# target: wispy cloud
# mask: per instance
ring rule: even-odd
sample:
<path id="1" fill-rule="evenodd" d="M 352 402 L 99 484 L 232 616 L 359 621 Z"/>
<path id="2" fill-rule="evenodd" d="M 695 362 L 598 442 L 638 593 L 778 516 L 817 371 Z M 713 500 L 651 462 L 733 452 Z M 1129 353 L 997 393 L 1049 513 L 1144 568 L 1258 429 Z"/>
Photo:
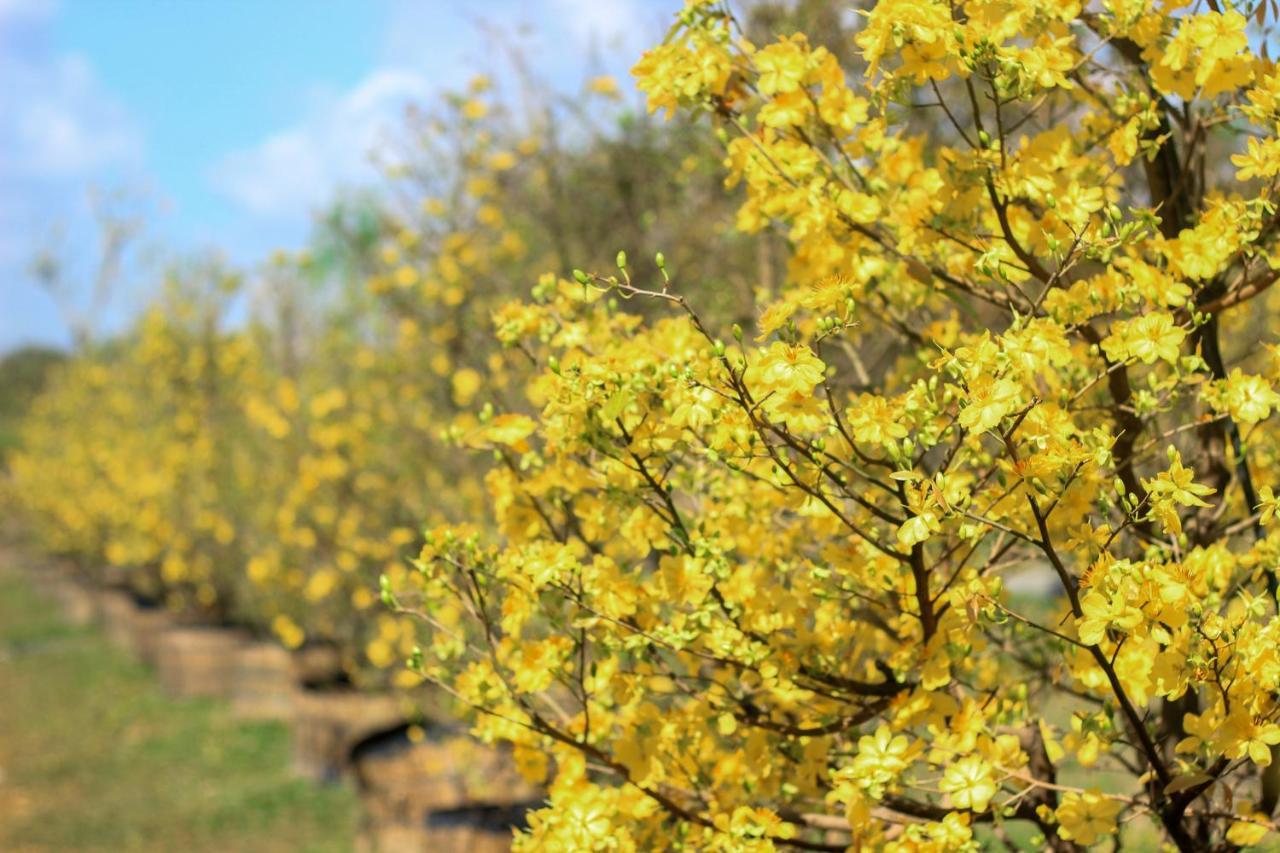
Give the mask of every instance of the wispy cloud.
<path id="1" fill-rule="evenodd" d="M 86 58 L 78 55 L 51 56 L 38 63 L 0 60 L 0 76 L 7 78 L 6 92 L 0 96 L 0 109 L 6 117 L 0 121 L 0 174 L 28 178 L 78 178 L 108 167 L 135 167 L 141 165 L 143 150 L 142 135 L 124 108 L 103 89 Z"/>
<path id="2" fill-rule="evenodd" d="M 569 34 L 582 46 L 598 47 L 625 40 L 638 33 L 647 22 L 643 17 L 640 8 L 634 0 L 550 0 L 552 20 L 561 22 Z"/>
<path id="3" fill-rule="evenodd" d="M 24 22 L 48 20 L 56 10 L 58 4 L 53 0 L 0 0 L 0 27 L 12 26 L 20 22 Z"/>
<path id="4" fill-rule="evenodd" d="M 142 131 L 123 105 L 105 88 L 85 56 L 54 50 L 49 32 L 58 10 L 53 0 L 0 0 L 0 274 L 6 286 L 0 288 L 0 349 L 28 338 L 59 338 L 59 325 L 51 321 L 52 305 L 29 279 L 26 268 L 34 249 L 46 241 L 57 226 L 70 243 L 92 245 L 85 188 L 92 183 L 109 183 L 126 178 L 133 180 L 141 172 L 145 152 Z"/>
<path id="5" fill-rule="evenodd" d="M 48 32 L 58 7 L 52 0 L 0 0 L 0 105 L 0 180 L 81 178 L 103 167 L 130 167 L 140 165 L 144 148 L 140 131 L 120 103 L 100 83 L 86 57 L 77 54 L 56 52 L 51 46 Z"/>
<path id="6" fill-rule="evenodd" d="M 328 200 L 338 186 L 369 183 L 376 178 L 369 154 L 401 122 L 406 106 L 424 101 L 435 88 L 431 80 L 414 70 L 382 69 L 372 72 L 347 93 L 323 100 L 301 124 L 276 132 L 251 148 L 230 152 L 213 165 L 208 176 L 219 191 L 255 215 L 280 218 L 304 215 Z"/>
<path id="7" fill-rule="evenodd" d="M 403 135 L 402 116 L 406 105 L 425 103 L 442 90 L 462 83 L 473 69 L 502 72 L 514 54 L 533 61 L 539 76 L 557 88 L 572 90 L 590 66 L 626 69 L 673 9 L 679 6 L 678 0 L 544 0 L 515 2 L 497 0 L 479 7 L 461 2 L 421 3 L 395 0 L 390 4 L 381 65 L 348 91 L 322 98 L 301 122 L 282 128 L 249 147 L 224 154 L 206 172 L 212 188 L 249 215 L 302 223 L 340 187 L 365 184 L 377 179 L 368 154 L 380 144 Z M 602 50 L 616 55 L 617 62 L 588 62 Z"/>

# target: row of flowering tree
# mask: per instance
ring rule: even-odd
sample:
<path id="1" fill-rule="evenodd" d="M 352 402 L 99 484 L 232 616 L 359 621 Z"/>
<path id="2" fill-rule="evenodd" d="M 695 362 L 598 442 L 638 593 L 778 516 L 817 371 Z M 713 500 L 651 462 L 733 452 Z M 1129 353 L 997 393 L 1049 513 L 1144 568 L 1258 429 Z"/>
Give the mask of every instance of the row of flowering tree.
<path id="1" fill-rule="evenodd" d="M 422 127 L 440 146 L 398 166 L 413 214 L 381 212 L 348 254 L 355 287 L 319 319 L 297 297 L 276 302 L 276 322 L 221 333 L 189 298 L 145 320 L 136 341 L 70 365 L 34 413 L 14 480 L 56 546 L 135 567 L 141 585 L 272 628 L 288 645 L 319 636 L 347 648 L 352 669 L 447 693 L 485 741 L 510 743 L 521 771 L 548 791 L 516 845 L 525 850 L 966 850 L 999 843 L 1064 850 L 1128 841 L 1199 851 L 1257 845 L 1274 829 L 1280 793 L 1280 550 L 1273 529 L 1279 371 L 1268 313 L 1277 273 L 1280 75 L 1268 53 L 1275 11 L 1268 1 L 879 0 L 846 20 L 820 3 L 798 3 L 795 16 L 689 0 L 666 36 L 634 68 L 650 109 L 678 119 L 656 136 L 639 120 L 565 161 L 528 120 L 502 121 L 479 84 Z M 313 258 L 277 266 L 281 279 L 308 277 Z M 704 177 L 727 184 L 709 199 Z"/>
<path id="2" fill-rule="evenodd" d="M 277 255 L 248 277 L 210 259 L 177 265 L 129 334 L 82 350 L 59 371 L 28 415 L 7 488 L 48 548 L 73 556 L 89 570 L 170 607 L 273 635 L 289 648 L 309 643 L 335 644 L 343 653 L 347 678 L 363 686 L 411 685 L 421 679 L 402 666 L 415 644 L 412 620 L 385 610 L 377 580 L 411 571 L 404 558 L 417 552 L 422 526 L 484 515 L 483 465 L 453 447 L 482 405 L 517 403 L 528 371 L 528 356 L 502 347 L 491 334 L 492 313 L 546 271 L 595 243 L 595 229 L 614 227 L 639 243 L 662 244 L 727 286 L 721 310 L 748 311 L 755 248 L 730 234 L 714 252 L 693 252 L 694 234 L 709 243 L 732 208 L 720 190 L 715 143 L 685 123 L 672 127 L 626 112 L 612 78 L 590 80 L 574 113 L 542 93 L 519 115 L 487 77 L 477 77 L 465 89 L 409 114 L 397 139 L 376 153 L 388 176 L 384 187 L 345 200 L 326 215 L 307 251 Z M 672 160 L 684 167 L 640 187 L 641 168 Z M 593 200 L 565 209 L 557 202 L 568 185 L 594 190 Z M 636 185 L 623 197 L 616 186 Z"/>

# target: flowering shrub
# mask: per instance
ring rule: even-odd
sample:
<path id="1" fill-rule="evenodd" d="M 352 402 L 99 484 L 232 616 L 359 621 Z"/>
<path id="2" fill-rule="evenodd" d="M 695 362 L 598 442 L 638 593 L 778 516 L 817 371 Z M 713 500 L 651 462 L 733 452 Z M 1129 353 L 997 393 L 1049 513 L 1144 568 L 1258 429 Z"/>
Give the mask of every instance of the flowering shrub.
<path id="1" fill-rule="evenodd" d="M 470 706 L 482 737 L 510 741 L 527 776 L 548 783 L 548 806 L 534 814 L 520 849 L 972 849 L 1007 834 L 1066 851 L 1114 837 L 1131 821 L 1183 851 L 1256 844 L 1274 827 L 1280 726 L 1274 470 L 1278 366 L 1266 346 L 1275 239 L 1280 75 L 1262 47 L 1270 36 L 1266 10 L 1148 2 L 882 0 L 867 11 L 855 38 L 863 67 L 853 72 L 799 33 L 755 46 L 721 3 L 690 0 L 669 35 L 634 68 L 652 110 L 706 114 L 725 136 L 728 183 L 744 193 L 736 224 L 745 233 L 783 232 L 792 249 L 786 285 L 764 302 L 753 329 L 719 325 L 700 306 L 709 296 L 665 264 L 544 278 L 531 299 L 496 312 L 497 337 L 542 366 L 524 406 L 490 411 L 462 439 L 494 455 L 487 484 L 499 538 L 470 526 L 432 529 L 413 576 L 385 586 L 383 596 L 424 626 L 411 666 Z M 1052 601 L 1025 593 L 1027 579 L 1053 583 Z"/>
<path id="2" fill-rule="evenodd" d="M 400 585 L 423 526 L 484 516 L 483 461 L 457 451 L 452 442 L 476 429 L 475 409 L 518 403 L 533 362 L 517 348 L 504 348 L 490 333 L 493 315 L 543 269 L 561 267 L 614 227 L 644 245 L 671 233 L 716 237 L 732 210 L 715 174 L 714 146 L 687 123 L 671 127 L 624 113 L 615 84 L 603 77 L 588 84 L 586 114 L 554 108 L 530 121 L 516 120 L 484 77 L 408 119 L 401 146 L 380 151 L 388 186 L 335 206 L 306 252 L 277 254 L 245 283 L 221 269 L 192 267 L 175 275 L 165 296 L 118 340 L 77 352 L 27 417 L 6 495 L 17 499 L 49 548 L 74 556 L 85 568 L 206 619 L 236 622 L 291 647 L 324 642 L 341 650 L 347 676 L 360 687 L 414 686 L 422 679 L 402 666 L 416 644 L 415 622 L 382 606 L 377 580 Z M 704 252 L 681 240 L 675 253 L 710 268 L 732 291 L 722 304 L 740 306 L 751 299 L 746 274 L 758 257 L 746 239 L 725 239 L 716 251 Z M 638 186 L 636 169 L 671 158 L 681 164 L 676 174 Z M 568 186 L 592 189 L 591 201 L 566 208 L 558 202 Z M 637 185 L 624 196 L 616 186 Z"/>
<path id="3" fill-rule="evenodd" d="M 252 368 L 254 352 L 248 339 L 222 330 L 219 317 L 239 281 L 220 269 L 183 272 L 167 281 L 164 298 L 143 316 L 132 339 L 56 368 L 49 390 L 37 399 L 24 423 L 21 450 L 12 458 L 12 491 L 26 506 L 49 548 L 75 556 L 135 567 L 130 581 L 141 593 L 169 599 L 172 606 L 224 615 L 229 577 L 216 571 L 218 563 L 235 562 L 239 507 L 245 506 L 246 457 L 238 415 L 239 395 Z"/>

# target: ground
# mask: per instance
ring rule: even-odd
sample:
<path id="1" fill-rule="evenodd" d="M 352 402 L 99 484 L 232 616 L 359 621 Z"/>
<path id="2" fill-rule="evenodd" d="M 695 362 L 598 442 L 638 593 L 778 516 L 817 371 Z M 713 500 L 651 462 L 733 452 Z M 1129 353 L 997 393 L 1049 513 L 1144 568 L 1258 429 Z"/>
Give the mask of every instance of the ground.
<path id="1" fill-rule="evenodd" d="M 12 552 L 0 551 L 0 849 L 9 853 L 84 851 L 351 851 L 358 817 L 354 791 L 342 786 L 321 787 L 290 777 L 288 767 L 289 736 L 284 725 L 234 722 L 225 704 L 210 700 L 171 700 L 160 691 L 149 671 L 106 643 L 98 631 L 70 627 L 54 608 L 12 564 Z"/>

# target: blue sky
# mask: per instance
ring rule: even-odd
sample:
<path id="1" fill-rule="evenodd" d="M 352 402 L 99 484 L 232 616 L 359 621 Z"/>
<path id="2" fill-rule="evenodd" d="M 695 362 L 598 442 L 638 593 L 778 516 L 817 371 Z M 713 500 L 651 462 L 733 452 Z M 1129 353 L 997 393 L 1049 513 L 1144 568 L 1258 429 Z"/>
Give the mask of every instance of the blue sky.
<path id="1" fill-rule="evenodd" d="M 573 92 L 590 73 L 613 73 L 624 83 L 627 69 L 645 46 L 658 39 L 681 0 L 187 0 L 0 0 L 0 352 L 30 342 L 65 343 L 65 324 L 53 301 L 32 282 L 28 269 L 34 251 L 56 245 L 68 264 L 68 281 L 87 284 L 95 254 L 87 189 L 124 190 L 130 207 L 144 212 L 146 224 L 112 304 L 96 324 L 107 330 L 121 326 L 143 299 L 165 257 L 217 248 L 246 266 L 276 247 L 297 247 L 305 238 L 311 213 L 342 188 L 376 182 L 366 153 L 395 128 L 406 103 L 427 101 L 439 90 L 459 86 L 478 71 L 495 71 L 493 31 L 522 48 L 539 75 L 557 88 Z"/>

